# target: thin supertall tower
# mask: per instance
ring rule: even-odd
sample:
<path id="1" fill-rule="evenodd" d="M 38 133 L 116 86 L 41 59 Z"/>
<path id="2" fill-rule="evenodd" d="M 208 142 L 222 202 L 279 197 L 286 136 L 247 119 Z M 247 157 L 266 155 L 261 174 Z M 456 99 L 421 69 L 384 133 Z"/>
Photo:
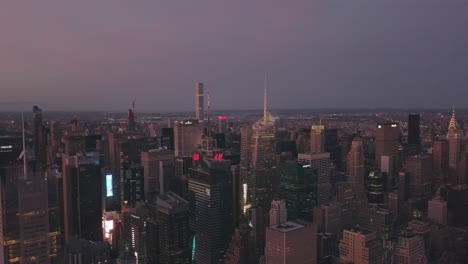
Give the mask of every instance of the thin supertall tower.
<path id="1" fill-rule="evenodd" d="M 196 119 L 200 121 L 202 121 L 204 118 L 204 96 L 203 83 L 201 82 L 197 82 L 195 85 L 195 111 Z"/>

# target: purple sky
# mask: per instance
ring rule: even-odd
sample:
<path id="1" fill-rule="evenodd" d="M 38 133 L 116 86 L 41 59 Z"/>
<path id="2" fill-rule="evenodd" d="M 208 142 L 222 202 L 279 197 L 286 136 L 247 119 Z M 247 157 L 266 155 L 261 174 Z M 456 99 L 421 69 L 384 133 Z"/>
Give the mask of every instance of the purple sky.
<path id="1" fill-rule="evenodd" d="M 384 1 L 366 0 L 341 1 L 329 0 L 246 0 L 224 1 L 215 0 L 173 1 L 140 0 L 136 1 L 111 0 L 24 0 L 2 2 L 0 9 L 0 110 L 29 110 L 34 103 L 46 110 L 102 110 L 125 111 L 131 104 L 132 98 L 137 97 L 137 111 L 159 111 L 190 110 L 194 108 L 194 83 L 202 80 L 212 96 L 212 109 L 261 109 L 264 71 L 269 72 L 269 108 L 396 107 L 468 107 L 468 0 L 388 0 Z"/>

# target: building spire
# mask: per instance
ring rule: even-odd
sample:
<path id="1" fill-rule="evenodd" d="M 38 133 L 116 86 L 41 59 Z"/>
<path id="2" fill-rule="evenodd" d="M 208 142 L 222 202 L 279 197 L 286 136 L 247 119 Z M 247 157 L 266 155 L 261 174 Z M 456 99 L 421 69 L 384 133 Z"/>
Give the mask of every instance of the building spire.
<path id="1" fill-rule="evenodd" d="M 265 71 L 264 84 L 264 99 L 263 120 L 266 121 L 267 119 L 267 78 L 266 73 Z"/>
<path id="2" fill-rule="evenodd" d="M 456 129 L 457 122 L 456 124 L 456 122 L 455 107 L 453 106 L 452 114 L 449 125 L 449 130 Z"/>
<path id="3" fill-rule="evenodd" d="M 210 94 L 208 90 L 207 95 L 207 110 L 208 114 L 207 112 L 208 117 L 207 115 L 208 125 L 208 129 L 207 133 L 210 134 L 211 126 L 211 120 L 210 103 Z"/>

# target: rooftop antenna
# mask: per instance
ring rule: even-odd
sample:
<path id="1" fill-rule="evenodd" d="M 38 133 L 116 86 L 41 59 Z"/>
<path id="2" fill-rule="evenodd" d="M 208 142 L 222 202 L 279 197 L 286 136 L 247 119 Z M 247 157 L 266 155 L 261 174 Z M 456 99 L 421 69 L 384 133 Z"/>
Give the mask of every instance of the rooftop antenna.
<path id="1" fill-rule="evenodd" d="M 135 112 L 135 108 L 136 98 L 134 98 L 134 100 L 132 102 L 132 112 L 134 113 Z"/>
<path id="2" fill-rule="evenodd" d="M 267 118 L 267 76 L 265 71 L 264 84 L 264 107 L 263 111 L 264 109 L 263 118 L 265 122 Z"/>

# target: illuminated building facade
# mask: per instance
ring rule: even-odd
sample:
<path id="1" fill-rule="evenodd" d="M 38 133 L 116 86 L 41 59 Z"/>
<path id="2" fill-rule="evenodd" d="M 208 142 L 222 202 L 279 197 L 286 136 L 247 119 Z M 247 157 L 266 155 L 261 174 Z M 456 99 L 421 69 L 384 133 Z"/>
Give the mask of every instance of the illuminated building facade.
<path id="1" fill-rule="evenodd" d="M 449 168 L 451 169 L 455 169 L 457 168 L 457 164 L 460 156 L 460 143 L 461 137 L 456 118 L 455 111 L 454 109 L 449 124 L 447 136 L 447 139 L 449 143 Z"/>

